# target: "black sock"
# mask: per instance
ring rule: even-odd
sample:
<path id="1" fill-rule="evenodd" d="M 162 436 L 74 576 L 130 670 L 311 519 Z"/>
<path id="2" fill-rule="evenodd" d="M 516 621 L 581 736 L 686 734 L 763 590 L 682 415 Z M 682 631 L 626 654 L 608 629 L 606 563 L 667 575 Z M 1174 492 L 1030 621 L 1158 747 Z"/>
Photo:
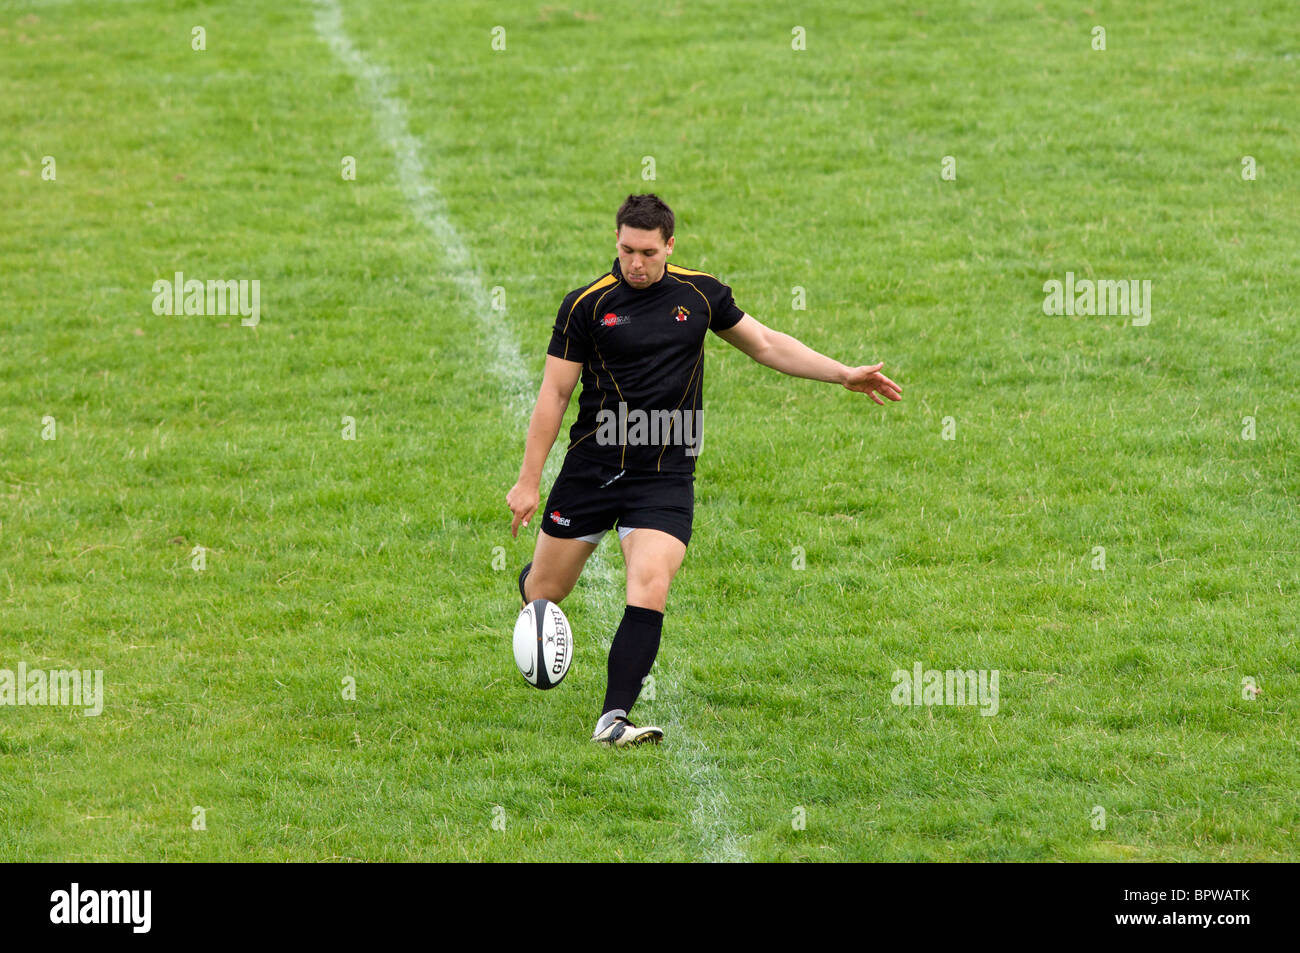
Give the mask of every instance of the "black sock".
<path id="1" fill-rule="evenodd" d="M 659 648 L 664 615 L 660 612 L 642 607 L 628 605 L 610 648 L 607 669 L 607 689 L 602 712 L 618 709 L 630 711 L 640 692 L 643 679 L 649 674 Z"/>

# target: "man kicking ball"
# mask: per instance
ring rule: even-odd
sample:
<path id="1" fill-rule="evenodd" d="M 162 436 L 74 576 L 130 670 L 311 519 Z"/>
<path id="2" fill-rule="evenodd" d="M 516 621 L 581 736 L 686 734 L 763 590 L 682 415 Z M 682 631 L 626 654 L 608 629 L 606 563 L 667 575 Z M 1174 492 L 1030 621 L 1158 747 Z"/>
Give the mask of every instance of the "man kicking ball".
<path id="1" fill-rule="evenodd" d="M 759 322 L 736 306 L 730 288 L 712 275 L 667 264 L 674 247 L 674 214 L 655 194 L 629 195 L 616 214 L 616 258 L 609 272 L 566 295 L 557 315 L 538 398 L 529 424 L 522 468 L 506 499 L 513 515 L 512 536 L 537 513 L 541 474 L 579 377 L 583 386 L 563 465 L 548 496 L 533 559 L 518 575 L 524 604 L 540 598 L 559 604 L 574 587 L 591 553 L 609 529 L 616 527 L 626 566 L 626 608 L 608 654 L 606 697 L 591 740 L 619 747 L 662 740 L 660 727 L 634 725 L 628 717 L 658 652 L 669 587 L 682 563 L 692 533 L 694 466 L 701 442 L 704 346 L 710 330 L 761 364 L 792 376 L 841 384 L 849 390 L 899 401 L 901 389 L 880 372 L 883 365 L 848 367 Z"/>

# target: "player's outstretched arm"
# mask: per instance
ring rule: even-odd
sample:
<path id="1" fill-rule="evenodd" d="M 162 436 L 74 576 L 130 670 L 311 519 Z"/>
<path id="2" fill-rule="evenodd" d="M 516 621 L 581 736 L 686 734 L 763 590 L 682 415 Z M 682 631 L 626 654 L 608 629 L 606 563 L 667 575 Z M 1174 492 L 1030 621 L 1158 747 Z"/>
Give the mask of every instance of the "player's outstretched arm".
<path id="1" fill-rule="evenodd" d="M 516 536 L 521 523 L 526 527 L 538 508 L 540 500 L 540 479 L 546 459 L 558 435 L 565 411 L 581 374 L 583 364 L 547 355 L 543 379 L 528 429 L 523 463 L 516 483 L 507 494 L 506 501 L 512 512 L 512 536 Z"/>
<path id="2" fill-rule="evenodd" d="M 809 348 L 790 335 L 768 328 L 747 313 L 733 328 L 718 332 L 721 337 L 759 363 L 792 376 L 840 384 L 855 392 L 867 393 L 877 404 L 883 404 L 877 393 L 895 401 L 901 400 L 901 387 L 880 372 L 883 364 L 849 367 Z"/>

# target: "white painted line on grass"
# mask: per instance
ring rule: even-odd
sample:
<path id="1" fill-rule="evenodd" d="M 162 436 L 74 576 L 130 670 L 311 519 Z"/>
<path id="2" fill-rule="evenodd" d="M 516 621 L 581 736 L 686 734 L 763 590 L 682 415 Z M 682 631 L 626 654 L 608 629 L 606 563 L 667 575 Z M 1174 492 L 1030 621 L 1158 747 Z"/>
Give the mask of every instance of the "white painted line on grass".
<path id="1" fill-rule="evenodd" d="M 671 700 L 662 705 L 669 716 L 662 727 L 680 740 L 685 756 L 682 768 L 695 793 L 695 806 L 692 813 L 692 820 L 699 833 L 705 861 L 710 862 L 742 862 L 746 860 L 730 818 L 730 803 L 711 754 L 705 745 L 687 732 L 681 722 L 678 706 Z M 670 699 L 680 697 L 680 689 L 675 679 L 668 678 L 661 680 L 658 692 Z"/>
<path id="2" fill-rule="evenodd" d="M 382 67 L 367 60 L 351 41 L 343 25 L 342 12 L 337 0 L 313 0 L 316 31 L 361 86 L 382 139 L 395 157 L 398 183 L 416 220 L 428 229 L 444 254 L 447 273 L 467 299 L 479 323 L 481 335 L 493 343 L 492 372 L 504 388 L 512 410 L 519 412 L 529 408 L 531 386 L 517 341 L 501 321 L 494 319 L 490 298 L 467 247 L 447 214 L 446 206 L 432 179 L 425 173 L 420 144 L 410 132 L 404 103 L 394 94 L 392 83 Z"/>

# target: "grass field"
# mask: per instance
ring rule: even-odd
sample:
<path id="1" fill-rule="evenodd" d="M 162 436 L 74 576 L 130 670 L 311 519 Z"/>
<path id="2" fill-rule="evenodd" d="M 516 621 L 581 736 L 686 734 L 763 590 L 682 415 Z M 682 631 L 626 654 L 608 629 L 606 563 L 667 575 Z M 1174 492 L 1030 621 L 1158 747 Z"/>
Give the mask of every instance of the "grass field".
<path id="1" fill-rule="evenodd" d="M 792 9 L 672 0 L 654 7 L 296 0 L 290 3 L 0 2 L 0 668 L 103 670 L 104 709 L 0 705 L 0 860 L 1298 860 L 1300 459 L 1298 23 L 1286 0 L 1235 7 L 1208 3 L 879 5 L 832 1 Z M 656 191 L 678 212 L 676 263 L 718 274 L 748 313 L 851 365 L 883 361 L 905 400 L 882 408 L 841 388 L 777 375 L 715 338 L 707 347 L 708 434 L 697 471 L 695 536 L 670 598 L 653 694 L 634 713 L 667 729 L 662 747 L 614 753 L 587 743 L 604 687 L 605 653 L 623 605 L 621 556 L 608 538 L 565 607 L 579 637 L 573 671 L 555 692 L 526 687 L 509 652 L 519 566 L 531 557 L 537 524 L 512 540 L 507 505 L 558 301 L 610 267 L 616 206 L 634 191 Z M 892 703 L 893 673 L 915 666 L 999 672 L 999 709 Z M 1151 317 L 1045 315 L 1044 282 L 1076 278 L 1150 280 Z M 188 277 L 260 281 L 260 317 L 155 314 L 153 282 Z"/>

